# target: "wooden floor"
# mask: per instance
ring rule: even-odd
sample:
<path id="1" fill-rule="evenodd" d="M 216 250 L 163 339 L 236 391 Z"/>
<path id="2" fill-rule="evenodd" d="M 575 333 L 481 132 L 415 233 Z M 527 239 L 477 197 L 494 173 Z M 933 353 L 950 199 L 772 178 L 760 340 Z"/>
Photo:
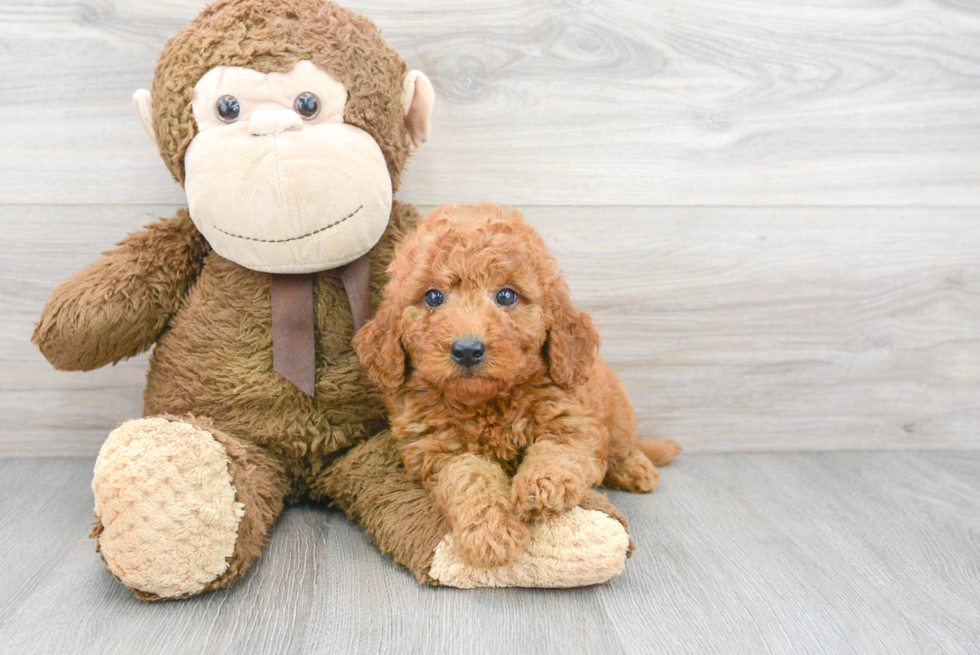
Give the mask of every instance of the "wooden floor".
<path id="1" fill-rule="evenodd" d="M 980 453 L 688 454 L 663 472 L 661 488 L 648 497 L 614 493 L 613 500 L 629 515 L 639 547 L 623 575 L 604 585 L 568 590 L 457 590 L 418 586 L 413 577 L 384 558 L 341 512 L 310 504 L 289 509 L 278 523 L 264 557 L 236 587 L 187 601 L 156 604 L 140 602 L 106 573 L 88 535 L 91 459 L 0 459 L 0 510 L 7 526 L 0 539 L 0 653 L 298 653 L 302 652 L 363 653 L 598 653 L 767 652 L 846 653 L 979 652 L 980 633 Z"/>

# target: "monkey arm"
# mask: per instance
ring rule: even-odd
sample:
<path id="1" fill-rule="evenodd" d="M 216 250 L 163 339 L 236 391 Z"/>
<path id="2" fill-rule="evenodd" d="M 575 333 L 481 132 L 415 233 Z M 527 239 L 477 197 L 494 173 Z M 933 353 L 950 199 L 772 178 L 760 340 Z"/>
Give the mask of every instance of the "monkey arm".
<path id="1" fill-rule="evenodd" d="M 601 483 L 606 469 L 605 441 L 600 423 L 573 398 L 561 403 L 541 403 L 549 413 L 539 421 L 535 442 L 528 447 L 512 482 L 511 497 L 519 516 L 527 520 L 560 514 L 580 504 L 589 489 Z"/>
<path id="2" fill-rule="evenodd" d="M 174 218 L 160 220 L 128 236 L 113 249 L 57 287 L 43 309 L 32 338 L 47 359 L 59 370 L 92 370 L 137 354 L 150 347 L 178 307 L 186 291 L 199 272 L 209 247 L 192 222 L 186 209 L 180 209 Z"/>

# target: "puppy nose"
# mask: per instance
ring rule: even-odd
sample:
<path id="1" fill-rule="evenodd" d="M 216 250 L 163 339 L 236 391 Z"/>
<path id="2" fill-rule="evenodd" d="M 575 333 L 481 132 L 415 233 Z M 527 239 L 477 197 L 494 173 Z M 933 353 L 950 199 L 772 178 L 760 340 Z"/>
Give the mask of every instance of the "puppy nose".
<path id="1" fill-rule="evenodd" d="M 452 344 L 451 351 L 451 356 L 454 361 L 464 367 L 470 367 L 479 363 L 484 359 L 486 351 L 484 343 L 477 337 L 468 336 L 459 338 Z"/>
<path id="2" fill-rule="evenodd" d="M 278 134 L 290 130 L 299 128 L 302 124 L 302 119 L 295 111 L 281 109 L 277 110 L 255 110 L 249 118 L 248 127 L 251 134 L 258 136 Z"/>

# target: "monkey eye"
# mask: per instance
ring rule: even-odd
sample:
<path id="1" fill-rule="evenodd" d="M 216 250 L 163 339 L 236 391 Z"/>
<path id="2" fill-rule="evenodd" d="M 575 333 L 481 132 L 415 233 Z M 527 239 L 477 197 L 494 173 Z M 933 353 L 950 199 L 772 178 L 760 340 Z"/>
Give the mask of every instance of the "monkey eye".
<path id="1" fill-rule="evenodd" d="M 427 307 L 431 308 L 435 308 L 441 305 L 445 302 L 445 298 L 442 292 L 434 288 L 427 291 L 424 296 L 424 301 Z"/>
<path id="2" fill-rule="evenodd" d="M 498 291 L 495 297 L 496 304 L 500 306 L 512 306 L 518 301 L 518 293 L 511 288 L 505 287 Z"/>
<path id="3" fill-rule="evenodd" d="M 294 102 L 294 110 L 305 120 L 311 120 L 317 116 L 320 110 L 320 104 L 317 96 L 310 92 L 304 92 L 297 96 Z"/>
<path id="4" fill-rule="evenodd" d="M 217 100 L 215 108 L 218 116 L 220 120 L 226 123 L 233 123 L 240 117 L 241 111 L 240 103 L 236 97 L 231 95 L 224 95 Z"/>

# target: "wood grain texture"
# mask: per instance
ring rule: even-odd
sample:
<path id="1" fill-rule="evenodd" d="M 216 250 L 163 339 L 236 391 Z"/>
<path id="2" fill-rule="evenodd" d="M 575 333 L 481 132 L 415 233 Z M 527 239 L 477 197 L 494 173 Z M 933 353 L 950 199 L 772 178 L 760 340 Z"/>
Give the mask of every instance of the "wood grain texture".
<path id="1" fill-rule="evenodd" d="M 437 93 L 433 138 L 410 166 L 401 197 L 420 204 L 489 199 L 520 205 L 978 205 L 980 191 L 980 6 L 973 2 L 888 0 L 718 3 L 705 0 L 609 0 L 599 3 L 582 0 L 431 0 L 422 7 L 412 0 L 353 0 L 345 4 L 373 18 L 408 62 L 431 76 Z M 154 62 L 164 41 L 198 12 L 204 1 L 140 2 L 136 0 L 33 1 L 0 4 L 0 65 L 5 74 L 0 96 L 0 203 L 181 203 L 181 194 L 137 124 L 129 98 L 135 89 L 149 86 Z"/>
<path id="2" fill-rule="evenodd" d="M 980 8 L 969 2 L 746 2 L 534 1 L 413 3 L 374 0 L 347 4 L 373 18 L 410 64 L 430 74 L 438 93 L 434 137 L 411 164 L 400 197 L 423 205 L 483 198 L 523 207 L 556 249 L 580 305 L 595 315 L 605 339 L 604 353 L 626 380 L 645 432 L 678 437 L 690 451 L 980 447 L 978 266 L 980 183 Z M 10 247 L 0 263 L 0 454 L 94 454 L 115 422 L 139 415 L 146 357 L 92 373 L 55 373 L 28 342 L 32 325 L 52 288 L 130 230 L 172 210 L 184 200 L 131 113 L 130 92 L 148 83 L 162 43 L 199 11 L 203 2 L 74 2 L 0 3 L 0 56 L 5 82 L 0 88 L 0 226 Z M 671 209 L 628 205 L 692 205 Z"/>
<path id="3" fill-rule="evenodd" d="M 229 589 L 186 601 L 158 604 L 141 603 L 106 573 L 87 536 L 91 509 L 91 459 L 0 459 L 0 506 L 8 527 L 0 536 L 0 651 L 7 653 L 311 653 L 650 653 L 904 653 L 919 652 L 976 653 L 980 638 L 980 576 L 976 536 L 980 530 L 980 453 L 906 453 L 684 455 L 662 473 L 660 489 L 650 495 L 611 494 L 630 518 L 639 547 L 623 575 L 604 585 L 568 590 L 458 590 L 418 586 L 413 576 L 390 563 L 341 512 L 310 504 L 288 509 L 276 527 L 266 551 L 244 580 Z"/>
<path id="4" fill-rule="evenodd" d="M 524 213 L 542 231 L 567 274 L 577 305 L 593 314 L 603 338 L 602 353 L 625 380 L 640 419 L 641 433 L 676 437 L 689 452 L 901 448 L 979 448 L 980 416 L 980 234 L 973 209 L 531 208 Z M 174 211 L 173 207 L 85 207 L 36 206 L 7 208 L 15 248 L 0 263 L 0 414 L 7 420 L 0 438 L 0 454 L 94 454 L 116 422 L 140 415 L 146 357 L 90 373 L 56 373 L 29 341 L 32 326 L 52 288 L 133 228 Z"/>

